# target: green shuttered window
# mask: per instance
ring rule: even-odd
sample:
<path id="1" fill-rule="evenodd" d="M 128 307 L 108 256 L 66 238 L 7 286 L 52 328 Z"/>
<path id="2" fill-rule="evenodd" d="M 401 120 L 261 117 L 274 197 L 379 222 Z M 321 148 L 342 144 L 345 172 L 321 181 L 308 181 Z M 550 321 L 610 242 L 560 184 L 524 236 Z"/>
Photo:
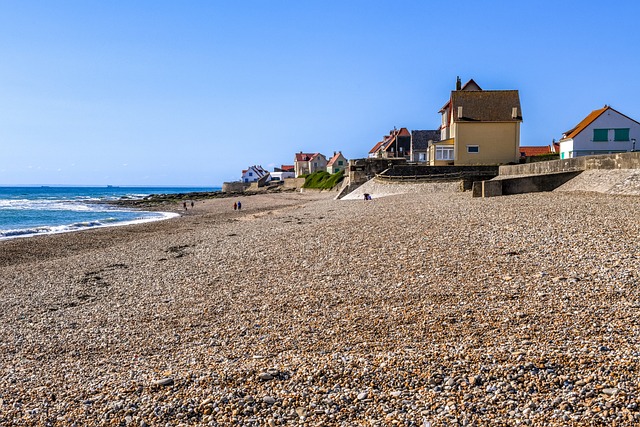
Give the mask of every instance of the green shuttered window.
<path id="1" fill-rule="evenodd" d="M 629 128 L 624 129 L 620 128 L 622 129 L 615 129 L 614 132 L 614 141 L 629 141 Z"/>
<path id="2" fill-rule="evenodd" d="M 593 141 L 605 142 L 608 141 L 608 129 L 594 129 L 593 134 Z"/>

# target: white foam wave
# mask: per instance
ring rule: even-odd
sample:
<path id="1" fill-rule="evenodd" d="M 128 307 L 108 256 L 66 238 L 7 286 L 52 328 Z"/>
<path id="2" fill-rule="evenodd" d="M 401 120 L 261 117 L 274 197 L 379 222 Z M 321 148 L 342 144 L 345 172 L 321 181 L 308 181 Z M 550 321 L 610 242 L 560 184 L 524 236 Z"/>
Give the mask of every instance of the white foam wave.
<path id="1" fill-rule="evenodd" d="M 180 216 L 176 213 L 164 212 L 153 212 L 154 216 L 142 216 L 131 220 L 119 221 L 115 218 L 109 218 L 98 221 L 93 221 L 79 222 L 68 225 L 33 227 L 21 229 L 5 230 L 0 230 L 0 240 L 23 237 L 28 237 L 37 235 L 54 234 L 77 231 L 102 227 L 109 227 L 129 225 L 163 220 Z M 140 212 L 141 214 L 145 213 L 149 214 L 152 212 Z"/>
<path id="2" fill-rule="evenodd" d="M 83 212 L 88 211 L 105 210 L 104 208 L 97 205 L 90 205 L 85 203 L 63 200 L 39 200 L 17 199 L 0 199 L 0 210 L 41 210 L 70 211 Z"/>

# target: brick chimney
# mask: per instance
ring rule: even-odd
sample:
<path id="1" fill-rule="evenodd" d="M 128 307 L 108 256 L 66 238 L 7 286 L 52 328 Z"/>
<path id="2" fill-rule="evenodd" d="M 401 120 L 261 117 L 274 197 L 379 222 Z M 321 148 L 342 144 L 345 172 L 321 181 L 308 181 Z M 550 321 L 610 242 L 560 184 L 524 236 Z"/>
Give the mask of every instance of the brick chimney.
<path id="1" fill-rule="evenodd" d="M 457 76 L 456 85 L 456 90 L 460 91 L 462 86 L 461 84 L 461 80 L 459 76 Z"/>

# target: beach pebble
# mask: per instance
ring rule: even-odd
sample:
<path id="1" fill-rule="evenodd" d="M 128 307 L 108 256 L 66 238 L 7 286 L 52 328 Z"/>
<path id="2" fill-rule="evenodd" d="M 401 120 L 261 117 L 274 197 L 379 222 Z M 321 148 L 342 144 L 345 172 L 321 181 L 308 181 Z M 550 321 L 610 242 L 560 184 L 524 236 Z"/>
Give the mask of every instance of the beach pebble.
<path id="1" fill-rule="evenodd" d="M 271 380 L 275 377 L 274 376 L 267 372 L 261 372 L 258 376 L 260 380 L 267 381 Z"/>
<path id="2" fill-rule="evenodd" d="M 152 383 L 152 385 L 157 386 L 169 386 L 174 384 L 174 378 L 170 377 L 166 377 L 155 381 Z"/>

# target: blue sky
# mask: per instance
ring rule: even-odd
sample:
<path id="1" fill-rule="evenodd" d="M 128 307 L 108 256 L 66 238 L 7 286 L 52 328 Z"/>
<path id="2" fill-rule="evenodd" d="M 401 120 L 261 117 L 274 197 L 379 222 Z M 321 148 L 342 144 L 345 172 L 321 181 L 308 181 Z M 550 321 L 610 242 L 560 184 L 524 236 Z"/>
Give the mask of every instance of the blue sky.
<path id="1" fill-rule="evenodd" d="M 456 76 L 474 80 L 484 89 L 519 89 L 524 119 L 521 130 L 522 145 L 545 145 L 579 122 L 589 112 L 606 104 L 640 121 L 640 54 L 639 2 L 551 1 L 434 2 L 426 1 L 278 1 L 0 1 L 0 185 L 38 184 L 131 185 L 219 185 L 224 181 L 239 179 L 241 170 L 255 163 L 267 168 L 292 163 L 295 151 L 332 153 L 339 149 L 349 158 L 365 157 L 369 149 L 394 126 L 412 129 L 436 129 L 439 125 L 439 110 L 454 89 Z"/>

